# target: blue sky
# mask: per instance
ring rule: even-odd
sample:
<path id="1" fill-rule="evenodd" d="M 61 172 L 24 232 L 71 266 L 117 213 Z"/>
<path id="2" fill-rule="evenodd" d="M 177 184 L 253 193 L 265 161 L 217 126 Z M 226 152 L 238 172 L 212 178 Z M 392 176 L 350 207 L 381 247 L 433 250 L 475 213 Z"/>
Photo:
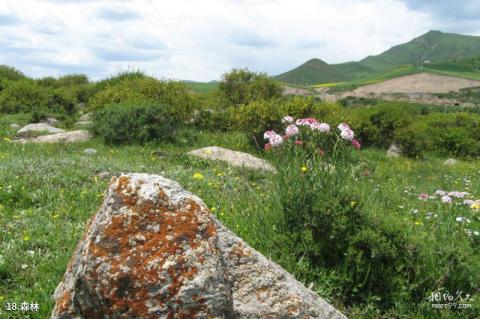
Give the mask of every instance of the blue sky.
<path id="1" fill-rule="evenodd" d="M 432 29 L 480 36 L 480 1 L 404 0 L 345 0 L 331 1 L 309 0 L 161 0 L 1 0 L 0 5 L 0 63 L 14 66 L 30 76 L 39 77 L 50 75 L 57 76 L 69 73 L 85 73 L 95 80 L 124 70 L 139 69 L 157 77 L 206 81 L 220 78 L 221 74 L 234 67 L 247 67 L 252 70 L 266 72 L 273 75 L 281 73 L 315 57 L 334 63 L 360 59 L 368 55 L 380 53 L 394 45 L 408 41 Z"/>

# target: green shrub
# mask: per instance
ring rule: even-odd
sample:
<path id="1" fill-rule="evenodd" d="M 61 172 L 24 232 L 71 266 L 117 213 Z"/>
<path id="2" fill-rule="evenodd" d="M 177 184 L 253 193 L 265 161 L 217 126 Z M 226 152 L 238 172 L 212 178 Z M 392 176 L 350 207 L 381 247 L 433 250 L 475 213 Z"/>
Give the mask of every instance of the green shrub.
<path id="1" fill-rule="evenodd" d="M 195 96 L 189 93 L 188 89 L 183 83 L 175 81 L 163 81 L 147 77 L 138 77 L 140 78 L 126 79 L 112 86 L 108 86 L 103 90 L 95 94 L 89 101 L 89 108 L 93 110 L 99 110 L 105 106 L 114 103 L 136 103 L 161 104 L 165 109 L 166 114 L 178 121 L 188 121 L 191 117 L 195 101 Z"/>
<path id="2" fill-rule="evenodd" d="M 47 107 L 48 97 L 47 91 L 38 85 L 34 81 L 28 80 L 21 80 L 12 83 L 0 93 L 0 112 L 7 113 L 29 112 L 37 108 L 43 108 Z"/>
<path id="3" fill-rule="evenodd" d="M 16 69 L 15 68 L 4 65 L 0 65 L 0 80 L 13 81 L 17 81 L 21 80 L 26 79 L 26 77 L 23 73 Z"/>
<path id="4" fill-rule="evenodd" d="M 173 136 L 177 123 L 175 120 L 166 113 L 166 108 L 161 105 L 157 105 L 136 103 L 123 103 L 119 104 L 110 104 L 99 110 L 95 114 L 93 122 L 93 127 L 95 134 L 103 138 L 106 144 L 145 143 L 157 139 L 168 139 Z"/>
<path id="5" fill-rule="evenodd" d="M 233 70 L 223 75 L 220 83 L 219 84 L 219 91 L 226 101 L 228 105 L 233 105 L 235 106 L 247 104 L 253 101 L 258 100 L 272 99 L 280 97 L 282 93 L 282 88 L 280 84 L 265 74 L 261 73 L 252 72 L 247 69 L 233 69 Z"/>

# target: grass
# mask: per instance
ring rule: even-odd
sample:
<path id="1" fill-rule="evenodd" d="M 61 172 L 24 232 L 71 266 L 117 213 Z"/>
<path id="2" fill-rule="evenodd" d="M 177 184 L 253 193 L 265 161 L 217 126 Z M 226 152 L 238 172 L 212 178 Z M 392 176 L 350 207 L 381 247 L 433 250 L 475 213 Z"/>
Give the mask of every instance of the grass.
<path id="1" fill-rule="evenodd" d="M 275 258 L 289 252 L 280 251 L 276 244 L 279 236 L 276 226 L 279 220 L 278 198 L 271 190 L 270 179 L 264 173 L 232 168 L 222 163 L 195 159 L 185 155 L 187 151 L 205 146 L 214 145 L 255 153 L 245 136 L 237 132 L 218 133 L 183 131 L 173 144 L 162 143 L 139 146 L 108 147 L 96 138 L 88 142 L 68 145 L 17 145 L 2 139 L 13 135 L 10 123 L 24 124 L 28 118 L 22 115 L 0 118 L 0 222 L 3 227 L 0 237 L 0 279 L 0 303 L 39 302 L 41 312 L 25 315 L 19 312 L 7 314 L 2 306 L 0 317 L 27 318 L 48 318 L 53 306 L 52 294 L 60 281 L 77 243 L 84 231 L 87 220 L 100 206 L 109 178 L 100 178 L 98 173 L 143 172 L 162 175 L 177 181 L 190 191 L 198 195 L 219 219 L 255 248 L 267 256 Z M 446 243 L 461 248 L 469 244 L 459 224 L 454 222 L 454 217 L 461 213 L 474 221 L 470 227 L 480 230 L 480 216 L 458 205 L 446 210 L 439 203 L 418 201 L 418 194 L 424 192 L 433 193 L 436 189 L 467 190 L 480 199 L 480 165 L 478 161 L 462 162 L 454 166 L 443 166 L 443 158 L 431 158 L 427 160 L 385 159 L 384 151 L 365 150 L 355 154 L 364 172 L 356 178 L 357 189 L 361 194 L 364 208 L 380 218 L 391 215 L 409 222 L 404 235 L 422 235 L 433 250 Z M 473 311 L 445 310 L 433 311 L 424 304 L 420 306 L 400 304 L 391 312 L 407 318 L 473 318 L 478 315 L 480 291 L 476 290 Z M 314 289 L 342 309 L 331 293 L 335 288 L 335 282 L 314 282 Z M 363 308 L 343 309 L 352 318 L 374 317 L 371 310 Z M 444 231 L 450 238 L 441 237 L 436 245 L 431 237 L 434 229 Z M 298 265 L 286 263 L 282 265 L 302 280 Z M 436 274 L 443 269 L 435 269 L 436 264 L 443 265 L 442 256 L 432 259 L 431 272 Z M 82 150 L 87 147 L 97 149 L 98 153 L 92 156 L 83 155 Z M 428 218 L 428 211 L 438 212 L 439 218 L 434 221 Z M 198 172 L 205 177 L 199 181 L 191 177 Z M 477 240 L 474 253 L 480 254 Z"/>
<path id="2" fill-rule="evenodd" d="M 205 83 L 201 82 L 185 82 L 185 84 L 188 88 L 197 93 L 204 94 L 214 92 L 218 87 L 218 83 L 216 82 L 209 82 Z"/>

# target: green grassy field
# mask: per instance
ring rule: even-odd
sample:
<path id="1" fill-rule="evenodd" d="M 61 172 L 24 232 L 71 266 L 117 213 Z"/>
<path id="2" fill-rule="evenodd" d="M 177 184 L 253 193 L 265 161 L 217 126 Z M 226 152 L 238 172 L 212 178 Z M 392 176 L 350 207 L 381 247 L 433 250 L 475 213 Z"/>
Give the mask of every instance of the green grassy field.
<path id="1" fill-rule="evenodd" d="M 193 91 L 197 93 L 203 94 L 210 93 L 214 91 L 218 88 L 218 83 L 212 82 L 205 83 L 201 82 L 185 82 L 186 86 Z"/>
<path id="2" fill-rule="evenodd" d="M 280 235 L 276 229 L 279 208 L 277 195 L 272 191 L 270 175 L 264 173 L 232 168 L 222 163 L 194 159 L 186 155 L 187 151 L 205 146 L 215 145 L 256 154 L 243 134 L 234 132 L 220 134 L 187 130 L 180 132 L 174 143 L 159 143 L 142 146 L 111 147 L 96 139 L 83 143 L 67 145 L 20 145 L 9 142 L 14 132 L 8 125 L 14 122 L 24 125 L 26 116 L 6 116 L 0 119 L 0 222 L 3 228 L 0 237 L 0 303 L 39 302 L 41 311 L 37 314 L 7 313 L 4 308 L 0 309 L 0 318 L 48 318 L 53 306 L 52 295 L 83 232 L 88 219 L 98 208 L 110 178 L 99 178 L 98 173 L 144 172 L 163 175 L 179 182 L 188 190 L 198 195 L 218 218 L 260 252 L 282 262 L 282 254 L 289 254 L 276 246 Z M 405 236 L 416 236 L 422 238 L 431 250 L 429 270 L 434 274 L 448 272 L 447 255 L 434 253 L 450 247 L 460 249 L 470 245 L 480 254 L 480 241 L 476 237 L 472 243 L 465 234 L 465 228 L 480 231 L 480 215 L 460 205 L 445 206 L 435 201 L 422 202 L 417 198 L 420 193 L 433 194 L 437 189 L 467 191 L 474 198 L 480 198 L 480 161 L 461 162 L 454 166 L 443 166 L 443 158 L 428 158 L 424 160 L 386 159 L 384 151 L 366 150 L 355 154 L 363 169 L 355 179 L 355 191 L 361 194 L 363 208 L 379 218 L 402 220 L 405 224 Z M 474 294 L 473 310 L 431 310 L 427 302 L 409 307 L 399 301 L 393 312 L 404 318 L 478 318 L 480 307 L 478 289 Z M 335 283 L 326 281 L 314 282 L 313 289 L 353 318 L 376 317 L 369 309 L 344 308 L 334 297 Z M 300 260 L 299 264 L 281 263 L 286 268 L 303 281 Z M 467 217 L 473 222 L 468 225 L 454 222 L 457 216 Z M 97 149 L 98 153 L 92 156 L 83 155 L 82 150 L 88 147 Z M 198 173 L 204 178 L 194 179 L 193 175 Z M 478 268 L 480 264 L 472 264 L 468 267 Z"/>

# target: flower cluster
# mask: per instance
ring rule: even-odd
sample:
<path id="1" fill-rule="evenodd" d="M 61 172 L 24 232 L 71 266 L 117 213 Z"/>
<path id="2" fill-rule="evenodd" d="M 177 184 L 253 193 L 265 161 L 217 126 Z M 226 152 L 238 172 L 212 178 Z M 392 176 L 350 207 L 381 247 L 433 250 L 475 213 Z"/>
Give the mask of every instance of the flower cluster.
<path id="1" fill-rule="evenodd" d="M 317 131 L 326 134 L 330 133 L 331 129 L 329 124 L 320 122 L 314 118 L 309 118 L 297 119 L 294 124 L 294 118 L 290 116 L 284 116 L 281 121 L 282 123 L 286 125 L 285 134 L 283 137 L 272 130 L 266 131 L 263 138 L 269 141 L 265 146 L 265 149 L 268 149 L 279 146 L 290 137 L 299 135 L 301 126 L 308 127 L 312 131 Z M 338 125 L 341 138 L 350 142 L 356 150 L 361 148 L 360 142 L 354 139 L 354 132 L 345 122 Z M 297 139 L 294 144 L 303 145 L 303 141 Z"/>
<path id="2" fill-rule="evenodd" d="M 469 194 L 468 192 L 452 191 L 448 192 L 440 189 L 435 191 L 434 195 L 431 195 L 424 193 L 419 194 L 418 198 L 425 201 L 429 199 L 440 199 L 441 202 L 445 204 L 453 204 L 455 199 L 459 199 L 459 200 L 463 199 L 462 204 L 469 206 L 472 210 L 476 211 L 480 211 L 480 199 L 475 200 L 471 199 L 465 199 Z"/>

